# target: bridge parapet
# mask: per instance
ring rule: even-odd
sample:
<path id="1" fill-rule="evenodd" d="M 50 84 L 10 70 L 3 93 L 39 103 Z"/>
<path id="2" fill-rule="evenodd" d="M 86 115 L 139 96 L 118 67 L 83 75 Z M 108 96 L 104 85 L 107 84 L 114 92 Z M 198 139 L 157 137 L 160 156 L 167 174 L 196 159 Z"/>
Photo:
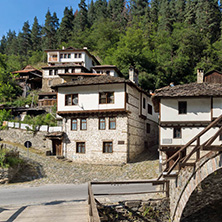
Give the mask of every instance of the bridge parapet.
<path id="1" fill-rule="evenodd" d="M 195 167 L 189 166 L 187 166 L 183 168 L 179 171 L 178 175 L 175 179 L 171 179 L 170 182 L 170 205 L 171 217 L 173 222 L 178 222 L 181 220 L 182 214 L 190 197 L 193 192 L 202 181 L 211 174 L 215 172 L 219 169 L 222 168 L 222 153 L 220 152 L 210 152 L 197 161 Z M 199 209 L 194 209 L 197 210 Z"/>

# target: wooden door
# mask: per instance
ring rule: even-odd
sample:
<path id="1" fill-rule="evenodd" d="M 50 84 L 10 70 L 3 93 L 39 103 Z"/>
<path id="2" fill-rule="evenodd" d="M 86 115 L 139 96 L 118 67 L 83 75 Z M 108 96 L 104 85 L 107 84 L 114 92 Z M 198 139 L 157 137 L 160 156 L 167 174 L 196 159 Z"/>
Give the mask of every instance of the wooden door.
<path id="1" fill-rule="evenodd" d="M 53 142 L 53 151 L 52 149 L 53 155 L 59 156 L 62 156 L 62 141 L 60 140 L 55 140 L 51 141 Z"/>

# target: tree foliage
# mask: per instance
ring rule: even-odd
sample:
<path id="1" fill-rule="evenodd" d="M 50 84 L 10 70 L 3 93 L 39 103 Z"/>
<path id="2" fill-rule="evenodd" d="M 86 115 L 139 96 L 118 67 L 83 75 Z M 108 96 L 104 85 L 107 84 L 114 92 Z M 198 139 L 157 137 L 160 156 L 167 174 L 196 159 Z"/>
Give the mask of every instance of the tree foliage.
<path id="1" fill-rule="evenodd" d="M 204 68 L 205 72 L 215 68 L 222 72 L 221 66 L 222 58 L 222 43 L 221 32 L 222 22 L 220 1 L 212 0 L 140 0 L 79 0 L 78 9 L 73 11 L 72 7 L 66 7 L 60 24 L 55 11 L 53 14 L 48 10 L 45 17 L 45 22 L 42 28 L 38 23 L 36 16 L 30 29 L 29 23 L 25 22 L 21 32 L 17 34 L 13 30 L 9 30 L 7 34 L 3 36 L 0 42 L 0 53 L 5 54 L 4 63 L 7 63 L 7 72 L 24 67 L 28 63 L 35 64 L 43 60 L 43 55 L 42 51 L 47 48 L 54 49 L 71 46 L 78 48 L 87 47 L 100 60 L 102 64 L 108 64 L 117 65 L 127 79 L 128 75 L 128 70 L 130 66 L 134 66 L 139 72 L 139 82 L 144 89 L 153 89 L 167 85 L 172 81 L 176 84 L 187 83 L 196 80 L 196 68 Z M 10 93 L 11 88 L 6 81 L 5 90 Z M 7 95 L 2 95 L 5 99 Z"/>

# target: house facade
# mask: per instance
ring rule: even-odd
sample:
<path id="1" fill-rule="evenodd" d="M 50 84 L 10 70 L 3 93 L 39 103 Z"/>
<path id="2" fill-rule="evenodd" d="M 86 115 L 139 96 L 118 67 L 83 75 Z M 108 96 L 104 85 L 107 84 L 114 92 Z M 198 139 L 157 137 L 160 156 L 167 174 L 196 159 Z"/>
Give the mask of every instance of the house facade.
<path id="1" fill-rule="evenodd" d="M 157 116 L 154 112 L 150 96 L 131 81 L 118 77 L 106 75 L 96 76 L 98 77 L 79 79 L 72 82 L 67 82 L 53 87 L 57 90 L 58 100 L 57 114 L 63 117 L 63 128 L 64 134 L 63 138 L 60 142 L 60 155 L 77 162 L 108 163 L 116 164 L 126 163 L 144 150 L 148 150 L 156 144 L 158 140 L 158 129 Z"/>
<path id="2" fill-rule="evenodd" d="M 169 86 L 156 90 L 152 98 L 153 104 L 154 102 L 155 111 L 159 113 L 159 141 L 160 165 L 178 151 L 181 147 L 185 146 L 188 142 L 206 128 L 211 123 L 222 114 L 222 85 L 220 82 L 220 78 L 217 78 L 219 82 L 215 82 L 215 78 L 210 76 L 212 73 L 215 77 L 215 72 L 207 73 L 205 76 L 202 71 L 198 71 L 197 82 L 188 84 L 173 86 Z M 219 128 L 219 124 L 217 127 L 213 127 L 202 136 L 200 138 L 200 145 L 205 143 L 210 138 L 216 134 Z M 214 146 L 220 146 L 222 143 L 222 136 L 219 135 L 212 144 Z M 193 147 L 198 144 L 194 141 L 189 148 Z M 182 159 L 186 154 L 186 149 L 181 157 Z M 176 158 L 167 166 L 168 167 L 173 164 Z"/>

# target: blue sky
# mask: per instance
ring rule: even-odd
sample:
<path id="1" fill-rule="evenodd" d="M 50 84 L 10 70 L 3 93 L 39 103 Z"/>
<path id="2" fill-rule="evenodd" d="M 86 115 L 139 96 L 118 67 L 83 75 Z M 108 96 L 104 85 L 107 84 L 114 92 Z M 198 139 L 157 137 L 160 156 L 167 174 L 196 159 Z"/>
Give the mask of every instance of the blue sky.
<path id="1" fill-rule="evenodd" d="M 33 23 L 34 17 L 37 16 L 40 25 L 43 25 L 48 8 L 51 13 L 56 12 L 57 16 L 61 21 L 63 14 L 64 9 L 67 5 L 69 7 L 71 6 L 75 12 L 78 7 L 80 0 L 0 0 L 0 38 L 7 33 L 9 29 L 16 31 L 16 35 L 17 33 L 22 30 L 23 25 L 25 21 L 29 21 L 30 27 Z M 88 1 L 85 2 L 88 4 Z"/>

